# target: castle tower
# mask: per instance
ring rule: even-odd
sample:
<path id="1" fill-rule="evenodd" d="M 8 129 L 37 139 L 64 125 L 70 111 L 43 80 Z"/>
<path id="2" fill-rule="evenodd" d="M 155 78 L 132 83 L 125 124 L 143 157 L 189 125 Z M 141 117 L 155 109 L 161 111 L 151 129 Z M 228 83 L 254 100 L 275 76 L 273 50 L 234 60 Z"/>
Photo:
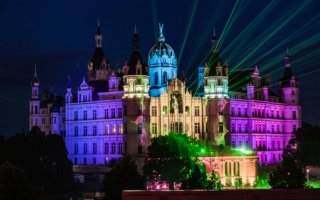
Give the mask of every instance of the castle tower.
<path id="1" fill-rule="evenodd" d="M 89 58 L 87 64 L 87 71 L 88 81 L 92 81 L 99 80 L 107 81 L 110 75 L 111 75 L 110 64 L 109 59 L 106 60 L 102 47 L 102 44 L 103 36 L 100 29 L 100 24 L 98 19 L 98 26 L 97 31 L 95 37 L 95 50 L 92 59 Z"/>
<path id="2" fill-rule="evenodd" d="M 37 76 L 36 65 L 35 68 L 35 73 L 33 78 L 31 82 L 32 96 L 30 100 L 29 101 L 30 112 L 29 117 L 30 121 L 29 122 L 29 130 L 31 130 L 32 126 L 39 126 L 40 122 L 39 123 L 40 117 L 40 107 L 39 90 L 40 82 Z"/>
<path id="3" fill-rule="evenodd" d="M 66 99 L 66 103 L 73 103 L 73 97 L 71 89 L 70 76 L 68 76 L 68 84 L 66 96 L 65 101 Z"/>
<path id="4" fill-rule="evenodd" d="M 54 101 L 52 106 L 51 109 L 51 134 L 60 134 L 60 110 L 59 103 L 58 105 L 56 94 L 54 97 Z"/>
<path id="5" fill-rule="evenodd" d="M 288 50 L 287 48 L 287 53 L 285 57 L 285 68 L 284 72 L 283 77 L 279 79 L 279 89 L 280 101 L 283 103 L 290 103 L 299 104 L 299 83 L 298 76 L 296 79 L 294 76 L 291 68 L 290 57 Z"/>
<path id="6" fill-rule="evenodd" d="M 161 26 L 159 23 L 159 33 L 160 35 L 158 39 L 159 42 L 151 48 L 150 52 L 149 50 L 148 60 L 150 79 L 150 93 L 149 91 L 150 96 L 159 96 L 165 91 L 167 91 L 167 81 L 173 80 L 177 75 L 177 60 L 176 56 L 172 47 L 166 43 L 165 44 L 165 39 L 163 33 L 163 23 Z"/>

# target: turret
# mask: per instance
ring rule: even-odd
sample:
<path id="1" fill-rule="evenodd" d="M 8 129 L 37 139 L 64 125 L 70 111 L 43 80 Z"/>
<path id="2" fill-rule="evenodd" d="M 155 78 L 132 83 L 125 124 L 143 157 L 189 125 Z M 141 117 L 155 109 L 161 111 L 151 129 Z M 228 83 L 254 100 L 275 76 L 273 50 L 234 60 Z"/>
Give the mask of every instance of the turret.
<path id="1" fill-rule="evenodd" d="M 49 99 L 49 91 L 47 90 L 47 86 L 45 90 L 43 93 L 43 100 L 46 101 Z"/>
<path id="2" fill-rule="evenodd" d="M 71 89 L 70 76 L 68 76 L 68 84 L 66 96 L 65 101 L 67 103 L 72 103 L 73 101 L 73 97 Z"/>
<path id="3" fill-rule="evenodd" d="M 57 101 L 56 94 L 54 97 L 54 101 L 52 106 L 51 109 L 51 134 L 60 134 L 60 109 L 59 105 Z"/>
<path id="4" fill-rule="evenodd" d="M 285 57 L 285 68 L 284 72 L 283 77 L 279 79 L 279 89 L 280 99 L 282 103 L 299 103 L 299 83 L 298 78 L 295 78 L 292 71 L 290 61 L 290 56 L 287 48 L 287 53 Z"/>
<path id="5" fill-rule="evenodd" d="M 218 38 L 216 36 L 215 27 L 214 30 L 212 40 L 212 51 L 216 51 L 217 50 Z"/>
<path id="6" fill-rule="evenodd" d="M 267 102 L 268 100 L 268 89 L 265 85 L 263 88 L 264 97 Z"/>
<path id="7" fill-rule="evenodd" d="M 102 48 L 102 41 L 103 37 L 101 33 L 99 21 L 99 17 L 98 19 L 98 26 L 97 31 L 95 37 L 96 44 L 96 48 Z"/>
<path id="8" fill-rule="evenodd" d="M 133 36 L 133 51 L 139 51 L 139 37 L 137 33 L 137 29 L 135 25 L 135 32 Z"/>
<path id="9" fill-rule="evenodd" d="M 29 102 L 30 108 L 30 115 L 29 120 L 30 118 L 29 125 L 29 130 L 31 130 L 32 126 L 38 126 L 39 124 L 40 107 L 39 90 L 40 82 L 37 76 L 36 65 L 35 66 L 35 73 L 33 78 L 31 82 L 32 93 L 32 97 Z"/>
<path id="10" fill-rule="evenodd" d="M 254 85 L 253 85 L 249 83 L 247 86 L 247 98 L 251 100 L 254 100 Z"/>

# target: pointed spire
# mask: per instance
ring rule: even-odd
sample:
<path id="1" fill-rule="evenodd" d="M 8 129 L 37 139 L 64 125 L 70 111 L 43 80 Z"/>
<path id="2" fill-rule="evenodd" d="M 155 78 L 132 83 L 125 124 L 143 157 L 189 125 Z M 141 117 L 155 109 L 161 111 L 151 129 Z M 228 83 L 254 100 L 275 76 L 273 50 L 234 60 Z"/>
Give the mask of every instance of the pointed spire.
<path id="1" fill-rule="evenodd" d="M 70 77 L 68 74 L 68 88 L 71 88 Z"/>
<path id="2" fill-rule="evenodd" d="M 135 24 L 135 34 L 137 34 L 137 29 Z"/>
<path id="3" fill-rule="evenodd" d="M 286 57 L 290 57 L 289 52 L 287 47 L 287 52 Z"/>
<path id="4" fill-rule="evenodd" d="M 96 35 L 101 35 L 100 25 L 99 16 L 98 16 L 97 20 L 98 18 L 98 26 Z"/>
<path id="5" fill-rule="evenodd" d="M 225 66 L 228 66 L 227 60 L 225 56 Z"/>
<path id="6" fill-rule="evenodd" d="M 216 36 L 215 27 L 214 28 L 214 32 L 213 36 Z"/>
<path id="7" fill-rule="evenodd" d="M 98 26 L 100 26 L 99 17 L 99 15 L 97 19 L 98 19 Z"/>
<path id="8" fill-rule="evenodd" d="M 35 73 L 33 78 L 31 82 L 31 86 L 39 86 L 40 82 L 37 76 L 36 65 L 35 63 Z"/>

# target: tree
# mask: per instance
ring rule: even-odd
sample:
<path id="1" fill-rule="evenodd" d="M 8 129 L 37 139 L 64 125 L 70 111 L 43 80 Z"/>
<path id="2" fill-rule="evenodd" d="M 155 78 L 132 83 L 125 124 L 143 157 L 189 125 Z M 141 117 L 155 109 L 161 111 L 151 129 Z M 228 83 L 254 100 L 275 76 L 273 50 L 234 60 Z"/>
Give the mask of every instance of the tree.
<path id="1" fill-rule="evenodd" d="M 45 187 L 45 194 L 69 192 L 74 183 L 72 163 L 67 157 L 67 150 L 63 138 L 56 134 L 45 136 L 37 126 L 34 126 L 27 135 L 18 133 L 14 136 L 9 138 L 5 141 L 1 150 L 4 152 L 0 158 L 0 164 L 9 161 L 13 166 L 20 167 L 28 176 L 32 185 L 35 187 Z"/>
<path id="2" fill-rule="evenodd" d="M 290 152 L 290 153 L 294 158 L 299 166 L 304 168 L 308 166 L 320 167 L 320 154 L 319 150 L 320 142 L 320 127 L 316 126 L 313 126 L 307 123 L 303 122 L 302 127 L 298 129 L 299 130 L 293 132 L 292 138 L 290 142 L 290 144 L 295 146 L 295 148 L 291 148 L 287 150 Z"/>
<path id="3" fill-rule="evenodd" d="M 215 177 L 213 173 L 211 177 L 211 178 L 208 179 L 207 173 L 205 171 L 201 171 L 199 168 L 199 166 L 195 164 L 192 168 L 191 173 L 187 175 L 185 179 L 181 181 L 181 185 L 180 189 L 213 189 L 215 188 L 214 179 Z"/>
<path id="4" fill-rule="evenodd" d="M 123 154 L 122 158 L 119 162 L 115 163 L 110 172 L 104 173 L 104 178 L 102 182 L 103 186 L 104 187 L 100 190 L 105 193 L 105 199 L 113 199 L 117 200 L 122 198 L 122 191 L 125 190 L 144 190 L 145 188 L 145 181 L 146 181 L 145 177 L 141 177 L 138 173 L 138 168 L 136 164 L 134 159 L 133 159 L 127 154 Z"/>
<path id="5" fill-rule="evenodd" d="M 288 150 L 284 150 L 283 159 L 282 163 L 270 174 L 268 182 L 272 189 L 299 189 L 308 188 L 308 186 L 304 183 L 306 182 L 306 178 L 305 173 L 303 173 L 302 167 L 298 166 L 294 157 L 290 154 Z"/>
<path id="6" fill-rule="evenodd" d="M 35 200 L 39 199 L 40 200 L 43 194 L 43 188 L 32 188 L 31 184 L 29 181 L 28 177 L 24 172 L 23 170 L 17 167 L 12 166 L 9 162 L 6 162 L 0 166 L 0 199 L 7 200 L 22 200 L 20 199 L 29 200 Z"/>
<path id="7" fill-rule="evenodd" d="M 190 138 L 186 134 L 181 134 L 169 133 L 169 136 L 161 136 L 153 138 L 151 144 L 148 148 L 148 155 L 145 161 L 145 164 L 143 168 L 144 174 L 148 179 L 149 182 L 156 183 L 161 183 L 165 182 L 169 184 L 169 189 L 172 190 L 174 189 L 174 183 L 181 182 L 188 173 L 191 168 L 193 161 L 194 154 L 198 148 L 196 141 Z"/>

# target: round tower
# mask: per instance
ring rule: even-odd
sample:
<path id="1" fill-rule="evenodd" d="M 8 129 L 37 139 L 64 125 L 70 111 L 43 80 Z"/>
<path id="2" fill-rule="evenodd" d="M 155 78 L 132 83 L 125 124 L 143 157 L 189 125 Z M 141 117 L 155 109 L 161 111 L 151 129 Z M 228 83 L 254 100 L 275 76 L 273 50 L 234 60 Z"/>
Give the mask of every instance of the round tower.
<path id="1" fill-rule="evenodd" d="M 151 48 L 148 55 L 148 60 L 150 79 L 150 90 L 149 92 L 150 96 L 159 96 L 165 91 L 167 91 L 167 81 L 173 80 L 177 75 L 177 59 L 174 51 L 172 47 L 165 42 L 165 38 L 163 34 L 163 25 L 159 24 L 159 33 L 160 35 L 158 39 L 158 43 Z"/>

